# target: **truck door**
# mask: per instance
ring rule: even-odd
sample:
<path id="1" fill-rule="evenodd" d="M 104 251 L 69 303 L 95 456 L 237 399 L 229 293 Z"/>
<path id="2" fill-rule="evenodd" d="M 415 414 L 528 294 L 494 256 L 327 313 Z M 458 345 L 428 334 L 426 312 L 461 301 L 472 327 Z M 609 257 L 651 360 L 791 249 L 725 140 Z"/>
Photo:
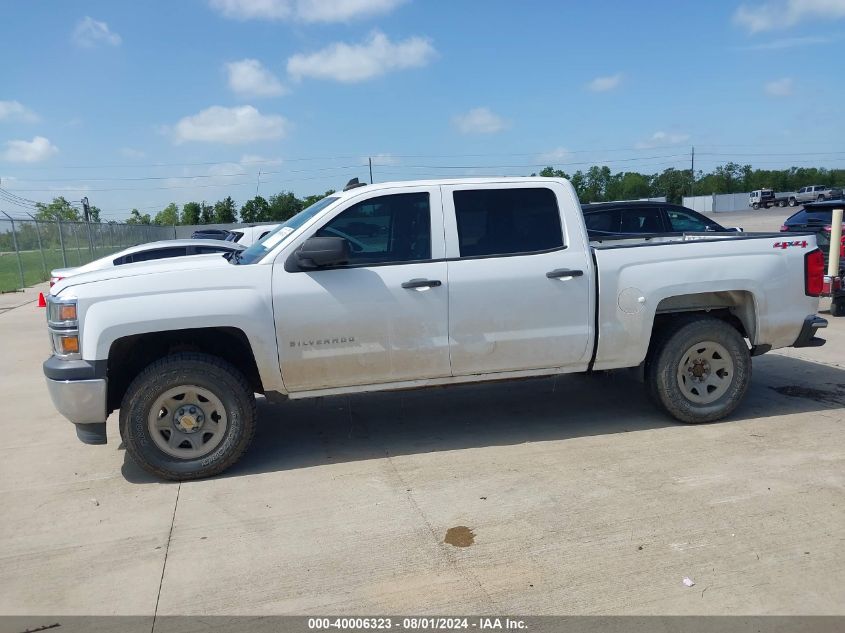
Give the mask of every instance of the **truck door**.
<path id="1" fill-rule="evenodd" d="M 379 191 L 377 195 L 363 193 L 307 236 L 340 236 L 348 242 L 351 257 L 347 265 L 332 268 L 300 271 L 283 261 L 275 262 L 273 276 L 274 309 L 282 375 L 286 388 L 292 392 L 448 376 L 450 372 L 447 327 L 447 266 L 444 260 L 443 218 L 439 187 L 414 187 Z"/>
<path id="2" fill-rule="evenodd" d="M 553 189 L 531 183 L 496 183 L 481 189 L 476 185 L 443 186 L 443 196 L 447 246 L 449 286 L 449 331 L 452 372 L 455 376 L 497 372 L 547 368 L 569 368 L 573 371 L 585 368 L 589 359 L 592 325 L 592 270 L 582 226 L 565 227 L 561 222 L 560 204 L 576 205 L 576 201 L 558 197 Z"/>

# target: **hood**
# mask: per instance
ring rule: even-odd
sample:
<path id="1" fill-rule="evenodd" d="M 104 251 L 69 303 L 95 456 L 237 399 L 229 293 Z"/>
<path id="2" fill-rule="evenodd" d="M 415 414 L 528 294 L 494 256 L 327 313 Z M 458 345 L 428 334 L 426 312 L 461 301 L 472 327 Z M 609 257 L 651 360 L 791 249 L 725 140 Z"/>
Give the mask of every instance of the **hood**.
<path id="1" fill-rule="evenodd" d="M 192 255 L 181 257 L 161 259 L 115 266 L 109 268 L 74 274 L 56 283 L 50 290 L 51 294 L 56 295 L 68 288 L 84 284 L 94 283 L 100 281 L 149 275 L 219 268 L 231 265 L 221 252 L 201 255 Z"/>

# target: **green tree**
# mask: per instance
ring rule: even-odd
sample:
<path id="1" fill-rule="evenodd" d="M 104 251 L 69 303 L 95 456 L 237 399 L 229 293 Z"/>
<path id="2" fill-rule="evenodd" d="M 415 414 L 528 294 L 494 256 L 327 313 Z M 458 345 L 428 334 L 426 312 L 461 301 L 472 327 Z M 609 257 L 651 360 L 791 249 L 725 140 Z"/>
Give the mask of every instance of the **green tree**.
<path id="1" fill-rule="evenodd" d="M 70 222 L 77 222 L 81 221 L 81 216 L 79 210 L 74 207 L 62 196 L 54 198 L 50 204 L 37 203 L 37 207 L 36 218 L 40 220 L 53 221 L 58 220 Z"/>
<path id="2" fill-rule="evenodd" d="M 237 222 L 237 208 L 233 200 L 229 195 L 226 198 L 215 203 L 214 208 L 214 223 L 225 224 Z"/>
<path id="3" fill-rule="evenodd" d="M 89 205 L 89 220 L 94 223 L 101 223 L 101 209 L 93 205 Z"/>
<path id="4" fill-rule="evenodd" d="M 126 224 L 131 224 L 135 225 L 139 224 L 144 225 L 148 225 L 152 223 L 151 219 L 149 214 L 141 214 L 137 209 L 133 208 L 130 213 L 130 216 L 126 219 Z"/>
<path id="5" fill-rule="evenodd" d="M 299 199 L 291 192 L 281 192 L 270 197 L 269 202 L 269 220 L 283 221 L 288 219 L 303 209 L 303 201 Z"/>
<path id="6" fill-rule="evenodd" d="M 201 208 L 199 203 L 195 202 L 189 202 L 184 204 L 181 216 L 181 223 L 184 225 L 196 225 L 200 223 Z"/>
<path id="7" fill-rule="evenodd" d="M 336 193 L 335 190 L 329 190 L 322 194 L 315 194 L 307 196 L 303 199 L 303 208 L 306 208 L 323 199 L 324 198 Z"/>
<path id="8" fill-rule="evenodd" d="M 214 207 L 205 203 L 203 200 L 200 207 L 200 224 L 209 224 L 213 222 L 214 216 Z"/>
<path id="9" fill-rule="evenodd" d="M 251 223 L 264 221 L 269 218 L 269 204 L 266 199 L 260 196 L 256 196 L 252 199 L 247 201 L 242 207 L 240 213 L 242 222 Z"/>
<path id="10" fill-rule="evenodd" d="M 171 203 L 161 211 L 157 213 L 153 221 L 154 224 L 172 226 L 179 223 L 179 211 L 178 207 L 175 203 Z"/>

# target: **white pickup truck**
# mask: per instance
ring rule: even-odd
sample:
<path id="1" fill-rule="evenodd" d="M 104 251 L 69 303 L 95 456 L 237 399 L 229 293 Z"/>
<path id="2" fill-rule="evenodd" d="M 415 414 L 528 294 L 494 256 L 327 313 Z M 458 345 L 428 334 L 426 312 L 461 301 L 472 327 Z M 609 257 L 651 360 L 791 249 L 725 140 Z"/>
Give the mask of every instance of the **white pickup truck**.
<path id="1" fill-rule="evenodd" d="M 48 301 L 48 323 L 54 354 L 43 364 L 49 391 L 58 410 L 76 425 L 78 438 L 87 443 L 106 443 L 106 416 L 119 408 L 119 430 L 129 454 L 146 470 L 167 479 L 191 479 L 220 473 L 244 455 L 256 429 L 255 392 L 275 400 L 625 368 L 640 368 L 652 401 L 678 420 L 691 423 L 716 420 L 729 414 L 740 402 L 750 382 L 751 357 L 775 348 L 824 344 L 814 333 L 828 323 L 816 315 L 823 274 L 823 257 L 812 234 L 686 233 L 588 242 L 580 205 L 568 180 L 541 178 L 501 178 L 402 182 L 354 187 L 326 198 L 291 218 L 257 244 L 234 256 L 207 255 L 136 264 L 71 277 L 56 284 Z"/>

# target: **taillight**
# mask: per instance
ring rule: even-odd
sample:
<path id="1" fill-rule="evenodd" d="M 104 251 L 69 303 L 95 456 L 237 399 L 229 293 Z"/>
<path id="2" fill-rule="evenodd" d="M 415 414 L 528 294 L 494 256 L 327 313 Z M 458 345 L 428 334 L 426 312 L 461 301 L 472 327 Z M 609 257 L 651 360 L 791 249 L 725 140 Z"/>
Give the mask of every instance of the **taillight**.
<path id="1" fill-rule="evenodd" d="M 821 249 L 816 249 L 805 255 L 805 295 L 813 297 L 817 297 L 821 295 L 823 291 L 825 267 L 824 257 Z"/>
<path id="2" fill-rule="evenodd" d="M 786 232 L 789 230 L 788 226 L 784 224 L 785 225 L 781 225 L 780 230 L 782 232 Z"/>
<path id="3" fill-rule="evenodd" d="M 49 283 L 50 288 L 51 288 L 57 283 L 63 279 L 63 277 L 57 276 L 52 276 Z"/>

